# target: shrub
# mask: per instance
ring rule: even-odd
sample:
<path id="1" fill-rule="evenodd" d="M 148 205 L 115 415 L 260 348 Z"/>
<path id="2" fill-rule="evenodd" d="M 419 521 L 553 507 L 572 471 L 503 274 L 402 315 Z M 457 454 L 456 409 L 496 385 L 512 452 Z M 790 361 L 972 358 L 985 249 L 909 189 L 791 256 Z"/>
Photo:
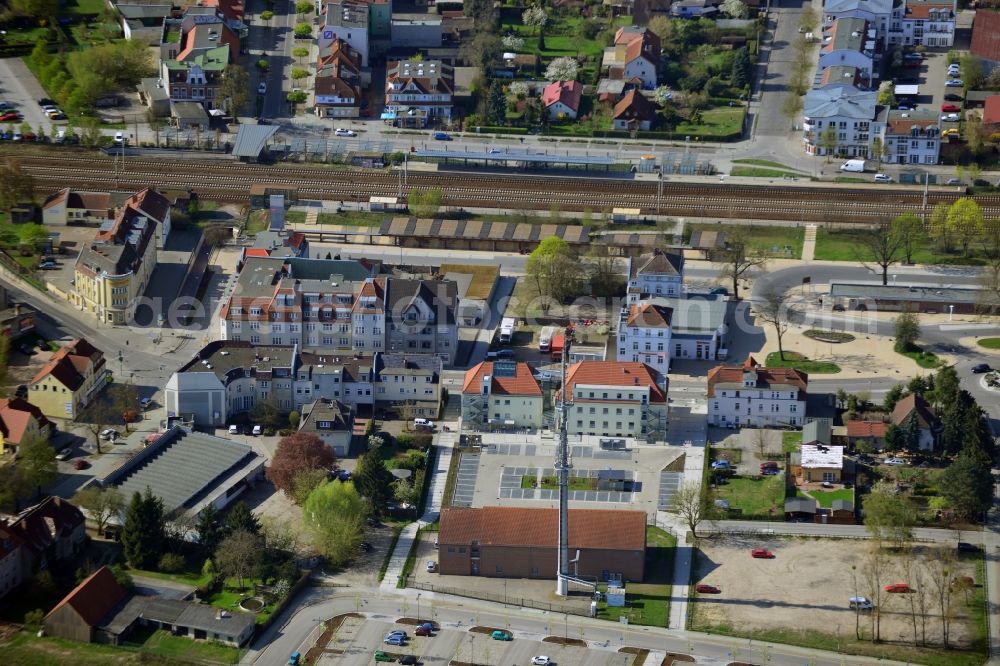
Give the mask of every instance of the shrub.
<path id="1" fill-rule="evenodd" d="M 312 27 L 309 23 L 300 23 L 295 26 L 294 31 L 294 36 L 301 39 L 311 37 Z"/>
<path id="2" fill-rule="evenodd" d="M 177 573 L 183 570 L 185 565 L 185 560 L 181 555 L 174 553 L 166 553 L 160 559 L 158 565 L 158 569 L 163 572 L 170 573 Z"/>
<path id="3" fill-rule="evenodd" d="M 45 616 L 45 611 L 41 609 L 36 609 L 26 613 L 24 617 L 24 624 L 32 629 L 36 629 L 40 627 Z"/>

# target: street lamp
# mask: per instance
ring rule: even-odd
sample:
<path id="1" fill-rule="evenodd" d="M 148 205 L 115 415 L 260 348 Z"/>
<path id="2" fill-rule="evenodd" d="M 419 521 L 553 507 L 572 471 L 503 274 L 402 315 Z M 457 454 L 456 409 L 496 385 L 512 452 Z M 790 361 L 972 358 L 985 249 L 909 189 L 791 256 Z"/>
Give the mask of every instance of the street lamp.
<path id="1" fill-rule="evenodd" d="M 420 603 L 421 593 L 417 593 L 416 597 L 417 605 L 417 618 L 419 624 L 420 618 Z"/>

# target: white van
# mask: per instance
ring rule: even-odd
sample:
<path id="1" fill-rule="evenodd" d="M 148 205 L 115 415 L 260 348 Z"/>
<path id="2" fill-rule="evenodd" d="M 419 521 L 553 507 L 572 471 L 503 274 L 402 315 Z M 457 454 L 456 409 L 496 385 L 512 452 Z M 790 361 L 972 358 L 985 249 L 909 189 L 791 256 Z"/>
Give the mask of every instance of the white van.
<path id="1" fill-rule="evenodd" d="M 863 173 L 865 170 L 865 160 L 859 159 L 847 160 L 840 168 L 840 171 L 845 172 L 850 172 Z"/>
<path id="2" fill-rule="evenodd" d="M 415 418 L 413 422 L 414 428 L 428 428 L 433 429 L 434 425 L 432 421 L 424 418 Z"/>

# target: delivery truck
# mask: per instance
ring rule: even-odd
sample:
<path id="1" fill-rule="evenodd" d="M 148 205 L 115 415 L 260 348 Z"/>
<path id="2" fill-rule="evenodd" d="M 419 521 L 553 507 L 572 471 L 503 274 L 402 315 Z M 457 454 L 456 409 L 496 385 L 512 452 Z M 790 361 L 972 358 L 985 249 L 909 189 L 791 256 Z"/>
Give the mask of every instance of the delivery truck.
<path id="1" fill-rule="evenodd" d="M 501 323 L 499 337 L 499 344 L 510 344 L 514 333 L 515 325 L 515 318 L 503 318 Z"/>
<path id="2" fill-rule="evenodd" d="M 548 353 L 550 350 L 551 341 L 557 330 L 557 327 L 553 326 L 546 326 L 542 328 L 539 339 L 539 351 L 542 353 Z"/>

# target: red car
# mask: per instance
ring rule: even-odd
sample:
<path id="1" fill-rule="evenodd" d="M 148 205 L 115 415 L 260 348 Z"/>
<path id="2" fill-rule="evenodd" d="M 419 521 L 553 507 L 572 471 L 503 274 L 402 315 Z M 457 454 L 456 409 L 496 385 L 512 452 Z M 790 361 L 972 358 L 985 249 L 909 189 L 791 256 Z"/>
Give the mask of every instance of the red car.
<path id="1" fill-rule="evenodd" d="M 961 111 L 961 107 L 958 105 L 950 103 L 945 103 L 941 105 L 941 112 L 957 112 Z"/>
<path id="2" fill-rule="evenodd" d="M 718 587 L 710 585 L 704 584 L 697 584 L 696 587 L 696 592 L 700 593 L 709 594 L 718 594 L 722 591 Z"/>
<path id="3" fill-rule="evenodd" d="M 20 120 L 20 114 L 16 112 L 7 112 L 0 115 L 0 122 L 15 121 Z"/>
<path id="4" fill-rule="evenodd" d="M 756 548 L 751 551 L 751 557 L 757 559 L 772 559 L 776 556 L 772 552 L 763 548 Z"/>
<path id="5" fill-rule="evenodd" d="M 76 470 L 80 470 L 87 469 L 90 465 L 86 460 L 82 459 L 78 459 L 72 464 Z"/>
<path id="6" fill-rule="evenodd" d="M 418 626 L 414 631 L 415 636 L 431 636 L 432 634 L 431 630 L 426 627 Z"/>
<path id="7" fill-rule="evenodd" d="M 891 584 L 884 587 L 885 592 L 890 593 L 910 593 L 914 591 L 908 584 L 902 583 L 898 583 L 896 584 Z"/>

